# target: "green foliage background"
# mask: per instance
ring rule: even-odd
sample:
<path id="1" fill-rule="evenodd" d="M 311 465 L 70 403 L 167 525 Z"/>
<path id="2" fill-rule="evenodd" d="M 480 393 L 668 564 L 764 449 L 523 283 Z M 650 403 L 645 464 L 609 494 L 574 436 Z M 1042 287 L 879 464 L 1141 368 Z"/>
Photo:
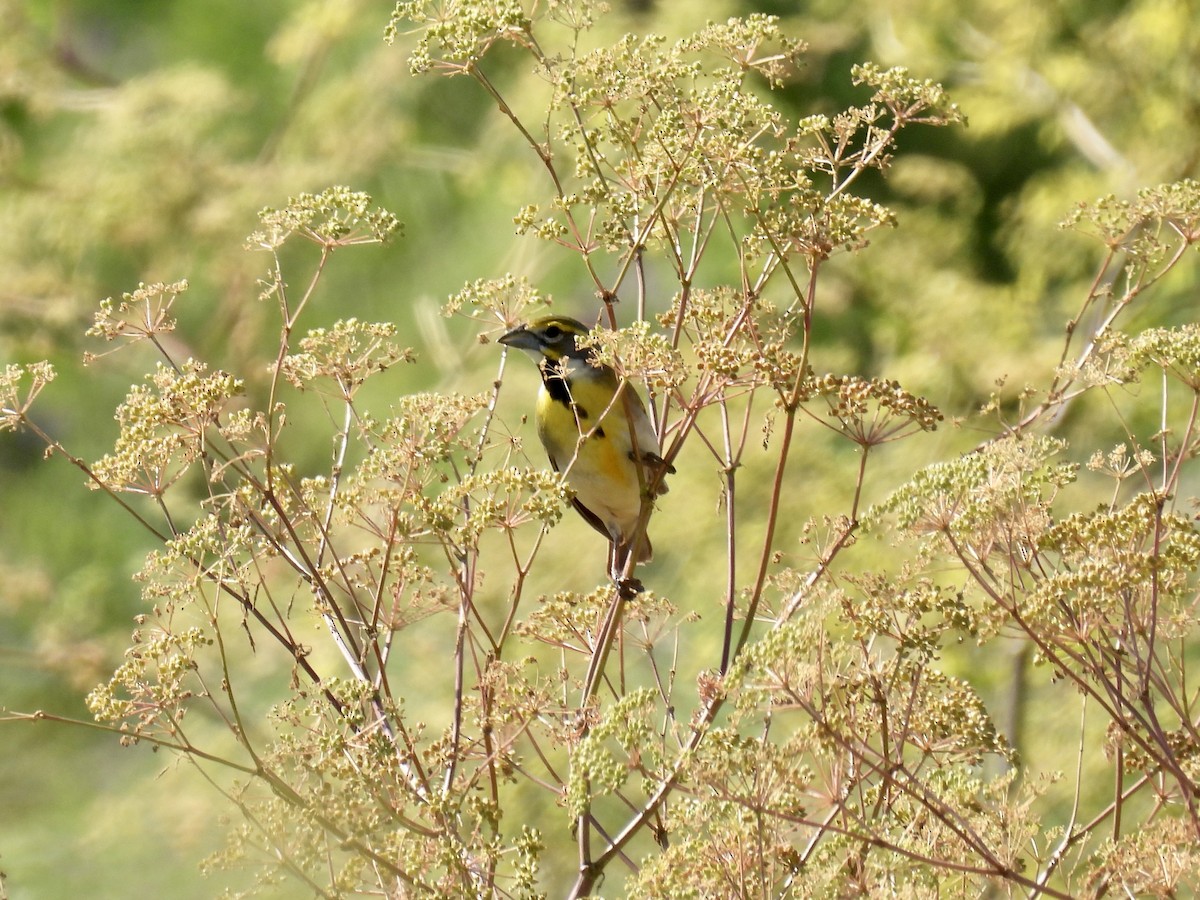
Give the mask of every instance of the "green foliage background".
<path id="1" fill-rule="evenodd" d="M 82 337 L 97 301 L 143 282 L 190 280 L 177 338 L 199 355 L 237 368 L 270 333 L 270 310 L 255 299 L 263 260 L 240 249 L 259 209 L 336 182 L 367 191 L 406 222 L 406 238 L 334 267 L 314 302 L 311 326 L 351 316 L 399 323 L 404 343 L 420 348 L 419 365 L 400 369 L 363 404 L 386 411 L 392 390 L 480 390 L 495 374 L 495 348 L 478 344 L 475 324 L 437 316 L 442 300 L 469 280 L 514 272 L 528 277 L 569 313 L 594 302 L 576 260 L 541 242 L 513 237 L 512 216 L 542 186 L 542 174 L 485 97 L 462 79 L 411 78 L 404 53 L 381 40 L 389 3 L 0 0 L 0 364 L 51 357 L 63 374 L 40 408 L 44 425 L 87 459 L 101 457 L 117 432 L 111 412 L 142 369 L 133 361 L 82 367 L 80 354 L 105 348 Z M 618 3 L 601 36 L 653 31 L 674 37 L 712 20 L 759 11 L 782 15 L 786 30 L 810 43 L 805 67 L 781 95 L 797 116 L 838 110 L 865 97 L 849 84 L 850 65 L 867 59 L 943 83 L 970 121 L 967 127 L 905 132 L 892 171 L 869 183 L 868 194 L 898 211 L 899 228 L 877 233 L 868 252 L 841 258 L 823 284 L 822 367 L 895 378 L 952 414 L 970 414 L 1004 377 L 1011 388 L 1046 378 L 1057 360 L 1065 324 L 1086 293 L 1101 247 L 1057 226 L 1080 200 L 1200 175 L 1200 15 L 1187 2 L 980 2 L 968 8 L 942 0 L 814 2 L 798 15 L 790 2 L 641 3 Z M 196 860 L 217 847 L 221 799 L 182 771 L 81 728 L 9 723 L 0 728 L 0 866 L 12 897 L 209 896 L 239 873 L 196 878 Z M 42 463 L 40 446 L 0 440 L 0 707 L 86 717 L 82 695 L 117 664 L 141 600 L 129 580 L 149 546 L 143 534 L 60 460 Z M 660 557 L 651 577 L 673 596 L 686 596 L 688 578 L 705 579 L 706 540 L 720 541 L 713 484 L 701 472 L 672 493 L 652 525 Z M 907 442 L 880 468 L 897 481 L 988 436 L 974 422 Z M 794 467 L 811 508 L 796 510 L 794 523 L 833 505 L 844 482 L 826 448 L 816 445 Z M 1069 768 L 1071 723 L 1035 708 L 1036 736 L 1020 749 L 1033 769 Z M 1195 319 L 1196 270 L 1183 267 L 1156 298 L 1153 314 L 1167 322 Z M 951 661 L 1003 706 L 1008 664 L 967 650 Z M 590 540 L 581 523 L 566 520 L 549 540 L 548 557 L 570 572 L 571 548 Z M 1121 435 L 1096 432 L 1085 405 L 1059 426 L 1087 446 L 1106 446 Z M 535 96 L 539 83 L 516 62 L 494 73 L 510 94 Z M 301 467 L 324 462 L 330 450 L 323 440 L 289 448 Z M 422 665 L 442 652 L 434 639 L 412 652 Z M 515 424 L 522 413 L 514 391 L 504 414 Z M 598 573 L 586 572 L 570 587 L 585 590 Z"/>

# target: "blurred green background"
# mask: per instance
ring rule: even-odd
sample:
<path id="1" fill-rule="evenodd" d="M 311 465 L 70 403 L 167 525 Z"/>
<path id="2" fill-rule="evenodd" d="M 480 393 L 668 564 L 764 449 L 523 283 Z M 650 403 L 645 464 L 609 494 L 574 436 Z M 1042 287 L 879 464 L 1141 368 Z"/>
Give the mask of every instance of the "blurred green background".
<path id="1" fill-rule="evenodd" d="M 567 311 L 583 310 L 592 298 L 575 259 L 513 232 L 512 214 L 546 194 L 543 172 L 510 128 L 469 81 L 410 77 L 403 46 L 384 46 L 388 2 L 0 0 L 0 364 L 51 358 L 61 374 L 40 405 L 41 424 L 85 460 L 101 457 L 117 434 L 112 410 L 152 363 L 146 356 L 84 367 L 80 355 L 105 349 L 82 336 L 97 301 L 147 282 L 190 279 L 177 336 L 185 352 L 238 372 L 273 342 L 274 309 L 255 298 L 268 258 L 241 249 L 260 208 L 336 183 L 367 191 L 406 223 L 404 239 L 339 260 L 322 285 L 305 328 L 346 317 L 395 321 L 421 360 L 387 382 L 387 389 L 481 389 L 494 374 L 495 350 L 477 344 L 474 324 L 436 315 L 443 298 L 469 280 L 511 272 L 527 276 Z M 1064 323 L 1081 303 L 1101 248 L 1056 227 L 1078 201 L 1196 175 L 1200 157 L 1200 16 L 1192 3 L 988 0 L 966 6 L 950 0 L 817 0 L 798 12 L 794 3 L 616 0 L 597 40 L 634 30 L 678 35 L 731 15 L 772 12 L 811 45 L 806 65 L 777 99 L 793 116 L 835 111 L 866 98 L 848 78 L 851 65 L 868 59 L 944 83 L 969 119 L 967 128 L 909 130 L 902 136 L 893 169 L 864 188 L 899 212 L 900 228 L 878 235 L 867 252 L 840 260 L 824 280 L 817 367 L 895 378 L 952 414 L 971 412 L 1004 375 L 1013 386 L 1044 379 L 1057 359 Z M 207 897 L 240 883 L 238 871 L 202 879 L 196 863 L 220 844 L 222 800 L 185 766 L 82 727 L 10 721 L 0 724 L 0 864 L 10 898 Z M 82 697 L 119 662 L 141 600 L 130 578 L 153 543 L 113 503 L 85 489 L 82 476 L 27 435 L 0 435 L 0 707 L 87 719 Z M 874 474 L 883 484 L 981 439 L 970 427 L 910 442 Z M 1195 270 L 1174 277 L 1148 315 L 1171 321 L 1195 317 Z M 813 514 L 837 495 L 823 477 L 834 466 L 817 446 L 802 463 Z M 1073 720 L 1024 750 L 1033 764 L 1050 769 Z M 969 656 L 956 661 L 997 697 L 1005 680 L 1003 660 L 985 668 Z M 530 73 L 501 55 L 491 75 L 517 97 Z M 325 437 L 291 447 L 302 466 L 328 458 Z M 667 553 L 663 565 L 673 584 L 684 586 L 688 558 Z M 659 548 L 671 546 L 672 525 L 661 516 L 653 527 Z"/>

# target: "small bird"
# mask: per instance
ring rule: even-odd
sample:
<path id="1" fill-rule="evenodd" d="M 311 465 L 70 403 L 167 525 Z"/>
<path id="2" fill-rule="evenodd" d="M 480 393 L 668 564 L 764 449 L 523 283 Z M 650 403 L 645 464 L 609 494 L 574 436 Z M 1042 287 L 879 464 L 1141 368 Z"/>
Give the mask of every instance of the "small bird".
<path id="1" fill-rule="evenodd" d="M 588 327 L 573 318 L 551 315 L 520 326 L 499 337 L 499 343 L 526 351 L 537 362 L 542 379 L 536 407 L 537 432 L 555 471 L 563 473 L 574 494 L 573 506 L 587 522 L 610 541 L 610 572 L 618 580 L 631 554 L 634 563 L 648 562 L 652 556 L 651 542 L 639 526 L 644 503 L 651 502 L 650 485 L 655 484 L 654 495 L 667 492 L 660 473 L 675 471 L 662 459 L 660 445 L 640 396 L 609 366 L 597 363 L 593 349 L 578 347 L 576 339 L 588 335 Z"/>

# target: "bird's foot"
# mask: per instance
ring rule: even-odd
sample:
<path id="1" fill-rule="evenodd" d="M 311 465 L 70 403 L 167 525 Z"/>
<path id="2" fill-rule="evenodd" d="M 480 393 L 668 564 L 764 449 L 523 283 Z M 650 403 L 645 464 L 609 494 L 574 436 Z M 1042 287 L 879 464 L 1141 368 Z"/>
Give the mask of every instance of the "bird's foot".
<path id="1" fill-rule="evenodd" d="M 624 599 L 630 599 L 645 590 L 644 586 L 640 579 L 631 576 L 627 578 L 614 578 L 619 594 Z"/>

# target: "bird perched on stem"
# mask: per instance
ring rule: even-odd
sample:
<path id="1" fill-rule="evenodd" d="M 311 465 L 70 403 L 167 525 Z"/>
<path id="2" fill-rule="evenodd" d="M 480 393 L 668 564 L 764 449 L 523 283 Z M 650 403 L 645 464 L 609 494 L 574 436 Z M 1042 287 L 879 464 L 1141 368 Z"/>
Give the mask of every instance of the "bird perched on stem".
<path id="1" fill-rule="evenodd" d="M 631 556 L 634 563 L 649 562 L 653 552 L 644 528 L 652 496 L 667 492 L 661 474 L 675 470 L 661 459 L 659 443 L 640 396 L 609 366 L 598 363 L 594 350 L 576 344 L 589 330 L 584 324 L 567 316 L 543 317 L 505 333 L 498 342 L 528 352 L 538 364 L 542 380 L 536 407 L 537 432 L 555 471 L 562 473 L 574 493 L 573 505 L 583 518 L 610 541 L 610 573 L 619 581 Z"/>

